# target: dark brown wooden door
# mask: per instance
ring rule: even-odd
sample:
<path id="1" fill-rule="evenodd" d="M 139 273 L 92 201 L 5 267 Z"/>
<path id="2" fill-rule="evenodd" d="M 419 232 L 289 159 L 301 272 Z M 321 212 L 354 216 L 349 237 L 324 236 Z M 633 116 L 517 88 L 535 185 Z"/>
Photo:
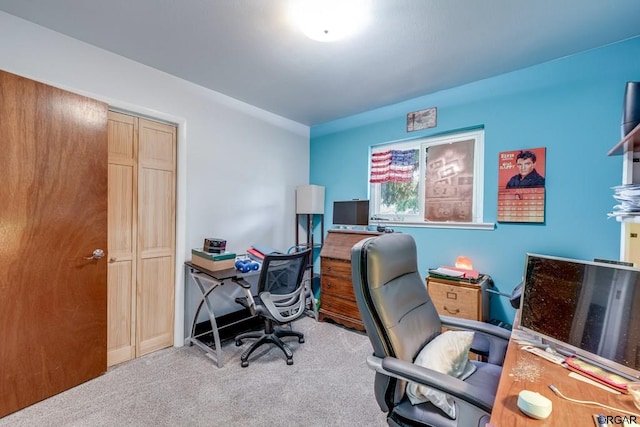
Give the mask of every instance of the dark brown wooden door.
<path id="1" fill-rule="evenodd" d="M 106 371 L 106 259 L 88 259 L 95 249 L 107 249 L 107 104 L 0 71 L 0 417 L 30 405 L 95 377 Z"/>

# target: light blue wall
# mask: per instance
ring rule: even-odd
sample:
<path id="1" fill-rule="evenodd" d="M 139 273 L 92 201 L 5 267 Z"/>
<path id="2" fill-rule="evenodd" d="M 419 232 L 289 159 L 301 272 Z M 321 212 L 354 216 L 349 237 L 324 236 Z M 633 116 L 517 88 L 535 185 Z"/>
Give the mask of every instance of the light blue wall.
<path id="1" fill-rule="evenodd" d="M 627 41 L 455 88 L 313 127 L 311 131 L 310 183 L 326 186 L 325 218 L 331 223 L 333 201 L 368 197 L 368 154 L 370 146 L 393 141 L 427 136 L 482 125 L 485 129 L 484 222 L 495 222 L 497 217 L 497 177 L 499 152 L 525 148 L 546 147 L 546 221 L 544 225 L 498 223 L 493 231 L 414 228 L 401 229 L 415 237 L 418 245 L 420 273 L 426 275 L 428 268 L 452 264 L 460 253 L 469 256 L 478 270 L 491 275 L 500 291 L 508 293 L 521 281 L 526 251 L 589 260 L 595 257 L 611 259 L 619 258 L 620 225 L 606 216 L 614 204 L 610 187 L 622 181 L 622 157 L 606 157 L 607 151 L 619 140 L 624 88 L 627 81 L 640 81 L 640 37 Z M 406 133 L 406 113 L 437 106 L 437 128 L 418 132 Z M 514 312 L 507 300 L 496 296 L 492 298 L 491 317 L 511 322 Z M 468 66 L 462 62 L 451 66 Z"/>

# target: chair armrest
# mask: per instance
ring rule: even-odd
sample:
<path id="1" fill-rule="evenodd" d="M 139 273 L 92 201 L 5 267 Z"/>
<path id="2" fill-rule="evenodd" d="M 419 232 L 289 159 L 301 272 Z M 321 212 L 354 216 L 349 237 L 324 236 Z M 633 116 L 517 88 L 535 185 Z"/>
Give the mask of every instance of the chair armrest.
<path id="1" fill-rule="evenodd" d="M 451 376 L 405 361 L 391 357 L 386 357 L 383 359 L 370 355 L 367 359 L 367 363 L 369 367 L 382 374 L 407 381 L 412 381 L 428 387 L 431 387 L 462 401 L 456 403 L 460 404 L 464 402 L 480 409 L 490 414 L 493 406 L 493 397 L 482 388 L 467 383 L 455 377 Z"/>
<path id="2" fill-rule="evenodd" d="M 509 341 L 511 334 L 511 332 L 501 327 L 489 323 L 466 319 L 448 316 L 439 316 L 443 325 L 460 329 L 470 330 L 480 332 L 500 338 Z"/>
<path id="3" fill-rule="evenodd" d="M 251 288 L 251 284 L 242 277 L 234 277 L 231 281 L 245 289 L 249 289 Z"/>
<path id="4" fill-rule="evenodd" d="M 488 346 L 487 352 L 482 352 L 478 351 L 477 353 L 488 356 L 488 363 L 502 366 L 505 357 L 507 348 L 511 333 L 506 329 L 484 322 L 447 316 L 440 316 L 443 326 L 455 329 L 460 329 L 473 331 L 477 334 L 474 338 L 474 343 L 478 341 L 481 343 L 483 338 Z M 471 351 L 475 350 L 472 343 Z"/>
<path id="5" fill-rule="evenodd" d="M 256 305 L 253 297 L 251 293 L 251 284 L 239 276 L 232 279 L 232 282 L 240 286 L 245 296 L 240 298 L 236 298 L 235 301 L 236 303 L 245 307 L 249 309 L 252 315 L 257 315 Z"/>

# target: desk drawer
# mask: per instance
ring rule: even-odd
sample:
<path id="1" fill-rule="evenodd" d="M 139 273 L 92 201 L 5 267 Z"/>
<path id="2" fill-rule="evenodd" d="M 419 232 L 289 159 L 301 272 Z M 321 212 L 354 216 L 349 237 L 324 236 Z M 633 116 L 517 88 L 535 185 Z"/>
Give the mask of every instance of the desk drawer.
<path id="1" fill-rule="evenodd" d="M 339 277 L 328 275 L 323 275 L 321 278 L 321 299 L 323 299 L 325 295 L 334 295 L 355 302 L 355 296 L 351 280 Z"/>
<path id="2" fill-rule="evenodd" d="M 323 293 L 321 299 L 321 305 L 322 309 L 328 312 L 339 314 L 343 316 L 359 320 L 361 320 L 359 311 L 356 302 L 345 299 L 334 295 Z"/>
<path id="3" fill-rule="evenodd" d="M 480 320 L 481 314 L 479 303 L 480 289 L 473 289 L 462 287 L 448 285 L 435 282 L 430 282 L 428 292 L 439 314 L 443 315 L 475 320 Z"/>
<path id="4" fill-rule="evenodd" d="M 339 260 L 324 258 L 322 258 L 321 263 L 321 276 L 328 275 L 340 277 L 347 279 L 351 282 L 351 277 L 352 271 L 350 262 Z"/>

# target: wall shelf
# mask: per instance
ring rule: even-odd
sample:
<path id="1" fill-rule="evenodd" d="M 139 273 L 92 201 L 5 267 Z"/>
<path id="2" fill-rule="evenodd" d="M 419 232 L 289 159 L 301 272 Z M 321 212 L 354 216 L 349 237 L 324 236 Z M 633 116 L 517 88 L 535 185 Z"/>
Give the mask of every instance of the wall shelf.
<path id="1" fill-rule="evenodd" d="M 639 124 L 612 148 L 611 148 L 607 154 L 608 156 L 617 155 L 621 155 L 629 151 L 640 151 L 640 124 Z"/>
<path id="2" fill-rule="evenodd" d="M 616 217 L 616 221 L 620 222 L 637 224 L 640 223 L 640 215 L 627 215 L 623 216 L 618 216 Z"/>
<path id="3" fill-rule="evenodd" d="M 622 179 L 622 185 L 635 184 L 640 184 L 640 125 L 638 125 L 623 138 L 611 148 L 607 154 L 609 156 L 623 156 Z M 621 228 L 620 245 L 620 260 L 634 263 L 635 266 L 640 265 L 640 240 L 638 237 L 640 234 L 640 215 L 636 215 L 632 211 L 621 215 L 615 215 L 616 221 L 620 223 Z"/>

